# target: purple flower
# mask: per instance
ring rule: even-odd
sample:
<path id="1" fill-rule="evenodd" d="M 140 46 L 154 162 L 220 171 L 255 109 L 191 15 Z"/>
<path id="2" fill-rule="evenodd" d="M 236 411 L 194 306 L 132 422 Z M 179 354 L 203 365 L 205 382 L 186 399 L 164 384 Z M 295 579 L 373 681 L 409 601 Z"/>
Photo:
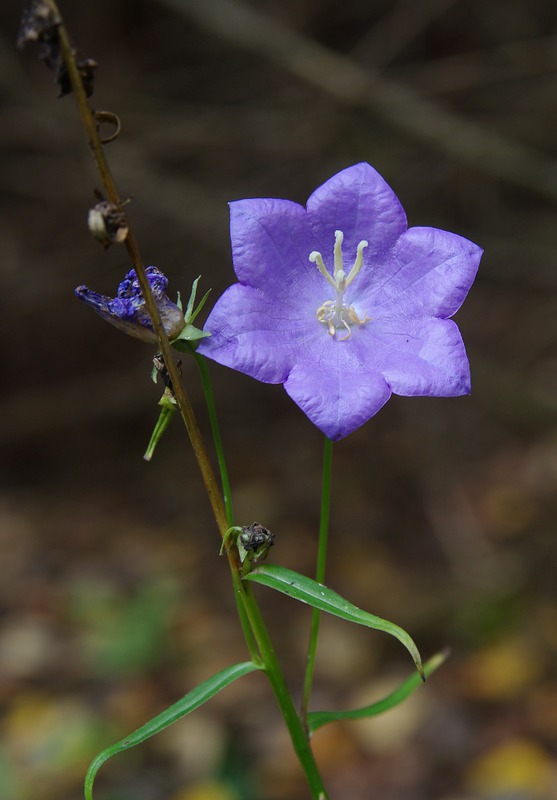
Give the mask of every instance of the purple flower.
<path id="1" fill-rule="evenodd" d="M 115 299 L 89 290 L 86 286 L 76 287 L 75 294 L 107 321 L 126 333 L 147 342 L 154 343 L 156 339 L 147 307 L 134 269 L 131 269 L 120 284 Z M 159 311 L 164 328 L 170 340 L 176 338 L 185 326 L 183 311 L 166 296 L 168 280 L 163 273 L 153 266 L 148 266 L 145 271 Z"/>
<path id="2" fill-rule="evenodd" d="M 238 281 L 219 298 L 204 327 L 213 334 L 199 344 L 199 353 L 266 383 L 283 383 L 288 394 L 327 437 L 338 441 L 372 417 L 394 393 L 405 396 L 457 396 L 470 393 L 469 365 L 461 335 L 451 317 L 461 305 L 475 277 L 482 252 L 477 245 L 455 234 L 429 227 L 407 228 L 407 219 L 399 200 L 381 176 L 368 163 L 361 163 L 337 173 L 310 196 L 306 208 L 283 199 L 248 199 L 231 203 L 231 237 L 234 266 Z"/>

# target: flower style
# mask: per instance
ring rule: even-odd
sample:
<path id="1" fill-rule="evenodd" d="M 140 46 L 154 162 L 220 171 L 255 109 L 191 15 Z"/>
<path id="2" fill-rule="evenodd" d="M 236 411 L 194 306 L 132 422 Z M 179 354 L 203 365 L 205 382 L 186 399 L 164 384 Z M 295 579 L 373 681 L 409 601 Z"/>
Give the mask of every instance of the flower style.
<path id="1" fill-rule="evenodd" d="M 305 207 L 283 199 L 248 199 L 230 203 L 233 265 L 239 282 L 228 288 L 216 304 L 204 326 L 213 336 L 200 342 L 199 353 L 266 383 L 280 383 L 315 425 L 331 440 L 342 439 L 376 414 L 392 395 L 454 397 L 470 392 L 470 369 L 464 345 L 456 324 L 449 318 L 459 309 L 475 277 L 483 250 L 472 242 L 453 233 L 430 227 L 408 228 L 405 212 L 391 188 L 368 163 L 359 163 L 336 174 L 311 195 Z"/>
<path id="2" fill-rule="evenodd" d="M 116 297 L 112 298 L 92 291 L 85 286 L 76 287 L 75 294 L 107 321 L 126 333 L 147 342 L 153 343 L 157 341 L 146 304 L 134 268 L 128 273 L 118 287 Z M 180 308 L 170 300 L 166 294 L 168 280 L 164 274 L 154 266 L 148 266 L 145 271 L 160 314 L 162 323 L 169 339 L 173 339 L 179 335 L 185 325 L 184 316 Z"/>

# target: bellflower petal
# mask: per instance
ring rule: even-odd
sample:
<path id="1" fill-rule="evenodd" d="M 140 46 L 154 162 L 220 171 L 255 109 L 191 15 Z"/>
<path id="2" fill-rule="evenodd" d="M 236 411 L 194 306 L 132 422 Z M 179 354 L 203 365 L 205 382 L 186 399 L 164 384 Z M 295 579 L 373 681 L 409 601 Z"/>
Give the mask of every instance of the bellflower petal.
<path id="1" fill-rule="evenodd" d="M 283 385 L 289 395 L 299 406 L 313 423 L 331 439 L 336 440 L 344 437 L 363 424 L 376 413 L 390 398 L 392 391 L 384 377 L 369 367 L 362 358 L 366 353 L 347 353 L 346 349 L 341 349 L 342 342 L 338 342 L 336 358 L 331 364 L 330 353 L 322 353 L 325 348 L 321 348 L 321 358 L 313 350 L 311 358 L 299 358 Z M 329 345 L 332 343 L 321 340 L 322 344 Z"/>
<path id="2" fill-rule="evenodd" d="M 477 245 L 453 233 L 426 227 L 408 229 L 404 211 L 394 192 L 369 164 L 358 164 L 335 175 L 311 195 L 305 208 L 291 201 L 261 198 L 231 203 L 231 232 L 233 263 L 239 282 L 227 290 L 216 304 L 204 327 L 213 334 L 200 342 L 198 352 L 264 382 L 283 383 L 288 394 L 327 437 L 334 440 L 343 438 L 373 416 L 394 393 L 401 395 L 458 396 L 470 392 L 470 371 L 465 349 L 457 325 L 448 319 L 458 310 L 473 282 L 482 252 Z"/>
<path id="3" fill-rule="evenodd" d="M 398 240 L 383 262 L 380 277 L 371 270 L 362 274 L 357 290 L 361 297 L 368 295 L 373 298 L 374 305 L 389 305 L 395 303 L 404 307 L 406 313 L 414 315 L 422 314 L 446 318 L 451 316 L 460 308 L 475 277 L 483 250 L 475 244 L 456 234 L 434 228 L 414 227 L 406 231 Z"/>
<path id="4" fill-rule="evenodd" d="M 361 338 L 369 338 L 368 347 L 373 353 L 368 365 L 383 375 L 394 393 L 404 396 L 433 396 L 444 397 L 464 395 L 470 393 L 470 369 L 464 345 L 459 331 L 454 321 L 434 318 L 412 320 L 400 317 L 378 320 L 372 331 L 357 331 Z"/>
<path id="5" fill-rule="evenodd" d="M 236 274 L 241 283 L 260 289 L 267 296 L 292 307 L 296 307 L 300 298 L 300 292 L 312 299 L 312 290 L 319 290 L 323 280 L 308 259 L 308 243 L 313 239 L 307 213 L 304 207 L 291 201 L 270 199 L 252 199 L 230 202 L 230 225 L 233 261 Z"/>
<path id="6" fill-rule="evenodd" d="M 369 241 L 364 258 L 371 263 L 381 260 L 407 228 L 407 218 L 400 202 L 390 187 L 378 172 L 368 164 L 364 162 L 341 171 L 312 193 L 308 200 L 307 209 L 316 238 L 322 246 L 324 242 L 330 243 L 328 249 L 332 249 L 331 232 L 340 229 L 344 234 L 344 247 L 347 253 L 355 253 L 359 241 L 363 239 Z"/>
<path id="7" fill-rule="evenodd" d="M 217 341 L 213 335 L 199 344 L 198 351 L 218 362 L 226 366 L 234 364 L 235 368 L 262 382 L 273 383 L 284 383 L 294 363 L 290 342 L 295 332 L 295 326 L 282 331 L 283 318 L 273 314 L 273 310 L 267 311 L 260 290 L 240 284 L 234 284 L 225 291 L 211 313 L 211 328 L 218 332 Z"/>

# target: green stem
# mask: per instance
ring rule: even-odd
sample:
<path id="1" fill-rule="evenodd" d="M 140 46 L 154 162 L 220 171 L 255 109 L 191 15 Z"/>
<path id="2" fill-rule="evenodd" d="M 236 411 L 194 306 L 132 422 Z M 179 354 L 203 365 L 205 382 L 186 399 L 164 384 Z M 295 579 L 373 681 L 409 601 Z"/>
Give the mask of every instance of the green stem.
<path id="1" fill-rule="evenodd" d="M 316 581 L 323 584 L 325 577 L 330 509 L 330 496 L 332 469 L 332 441 L 325 437 L 323 455 L 322 485 L 319 536 L 316 570 Z M 310 632 L 307 660 L 301 707 L 301 715 L 304 725 L 307 725 L 307 717 L 312 688 L 321 611 L 313 608 Z"/>
<path id="2" fill-rule="evenodd" d="M 206 359 L 195 351 L 194 356 L 200 372 L 209 418 L 218 463 L 222 486 L 224 503 L 229 526 L 234 526 L 234 518 L 229 477 L 224 452 L 217 415 L 213 389 L 207 364 Z"/>
<path id="3" fill-rule="evenodd" d="M 327 796 L 310 747 L 308 737 L 299 717 L 284 679 L 265 624 L 251 586 L 241 581 L 240 574 L 234 565 L 231 569 L 237 605 L 246 641 L 253 660 L 263 662 L 265 671 L 290 734 L 294 748 L 303 767 L 314 798 L 324 800 Z M 194 353 L 200 371 L 220 472 L 225 504 L 230 525 L 234 525 L 230 485 L 210 376 L 205 357 Z"/>
<path id="4" fill-rule="evenodd" d="M 193 350 L 194 356 L 200 372 L 210 423 L 219 469 L 227 518 L 230 527 L 234 526 L 234 519 L 230 484 L 228 472 L 216 409 L 215 399 L 209 372 L 205 358 Z M 237 567 L 231 565 L 235 594 L 235 598 L 240 621 L 247 647 L 253 660 L 258 663 L 261 659 L 258 644 L 254 636 L 245 604 L 244 592 L 238 591 L 238 586 L 242 587 Z M 233 578 L 237 575 L 238 579 Z"/>
<path id="5" fill-rule="evenodd" d="M 263 662 L 267 676 L 289 731 L 294 748 L 303 767 L 314 798 L 318 800 L 326 800 L 327 796 L 310 747 L 307 733 L 299 717 L 286 684 L 258 604 L 250 584 L 242 582 L 235 560 L 231 565 L 231 569 L 237 605 L 245 637 L 253 660 Z M 205 358 L 197 353 L 193 353 L 200 371 L 221 478 L 225 505 L 230 526 L 234 524 L 229 477 L 221 437 L 211 379 Z"/>
<path id="6" fill-rule="evenodd" d="M 311 790 L 313 800 L 328 800 L 328 796 L 321 777 L 309 743 L 309 737 L 295 706 L 285 681 L 257 601 L 249 583 L 238 581 L 239 575 L 233 572 L 233 578 L 236 591 L 243 599 L 243 604 L 259 647 L 266 674 L 290 734 L 292 743 Z"/>

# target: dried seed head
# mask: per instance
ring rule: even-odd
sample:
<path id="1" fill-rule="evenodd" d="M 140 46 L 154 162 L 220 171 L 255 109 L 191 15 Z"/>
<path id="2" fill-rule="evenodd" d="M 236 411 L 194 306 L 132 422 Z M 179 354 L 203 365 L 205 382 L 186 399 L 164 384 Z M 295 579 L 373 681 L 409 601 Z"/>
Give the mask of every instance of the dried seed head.
<path id="1" fill-rule="evenodd" d="M 89 97 L 93 94 L 94 86 L 94 71 L 98 66 L 97 62 L 93 59 L 83 59 L 81 60 L 76 60 L 76 64 L 86 96 Z M 64 62 L 60 58 L 56 71 L 56 80 L 59 89 L 59 93 L 58 97 L 62 97 L 72 92 L 72 87 L 70 77 Z"/>
<path id="2" fill-rule="evenodd" d="M 258 550 L 263 547 L 268 548 L 274 544 L 275 535 L 259 523 L 255 522 L 248 526 L 243 526 L 240 536 L 240 542 L 246 551 L 253 551 Z"/>
<path id="3" fill-rule="evenodd" d="M 106 248 L 115 243 L 119 244 L 124 242 L 128 233 L 128 225 L 126 216 L 124 212 L 119 206 L 107 201 L 101 201 L 89 210 L 88 215 L 88 225 L 89 229 L 95 238 Z"/>
<path id="4" fill-rule="evenodd" d="M 24 10 L 17 41 L 18 47 L 23 47 L 28 43 L 37 41 L 43 43 L 51 42 L 57 40 L 58 36 L 57 30 L 62 20 L 56 15 L 50 5 L 43 0 L 32 0 L 30 6 Z"/>
<path id="5" fill-rule="evenodd" d="M 31 0 L 30 4 L 23 14 L 17 41 L 18 46 L 22 47 L 31 42 L 39 42 L 42 46 L 39 56 L 48 68 L 55 72 L 60 97 L 70 93 L 72 89 L 70 78 L 66 65 L 62 56 L 59 35 L 59 30 L 62 20 L 45 0 Z M 72 49 L 72 54 L 76 61 L 76 66 L 80 76 L 85 93 L 89 97 L 93 94 L 94 82 L 94 70 L 99 65 L 92 59 L 76 59 L 76 51 Z"/>

